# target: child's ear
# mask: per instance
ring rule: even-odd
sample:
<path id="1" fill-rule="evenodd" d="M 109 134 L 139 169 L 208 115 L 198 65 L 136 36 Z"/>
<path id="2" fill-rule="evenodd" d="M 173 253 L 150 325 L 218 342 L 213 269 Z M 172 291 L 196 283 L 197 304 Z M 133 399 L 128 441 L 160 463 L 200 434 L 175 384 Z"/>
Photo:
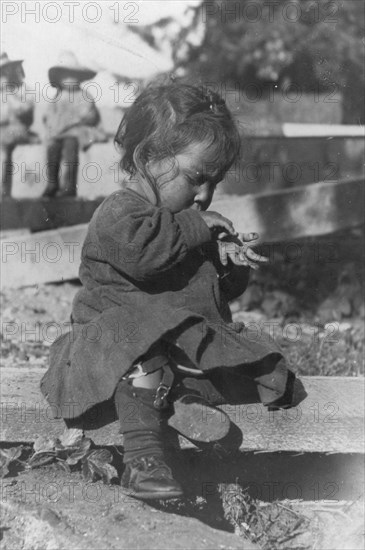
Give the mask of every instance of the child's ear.
<path id="1" fill-rule="evenodd" d="M 146 174 L 150 174 L 151 161 L 147 161 L 144 167 L 143 172 L 140 167 L 140 163 L 139 156 L 140 148 L 137 146 L 133 153 L 133 162 L 139 176 L 140 176 L 139 181 L 139 185 L 144 194 L 147 198 L 150 203 L 156 206 L 159 202 L 157 195 L 152 186 L 152 183 L 147 179 Z"/>
<path id="2" fill-rule="evenodd" d="M 159 174 L 160 170 L 160 161 L 156 161 L 151 159 L 145 163 L 145 174 L 155 181 L 156 177 L 158 179 Z"/>
<path id="3" fill-rule="evenodd" d="M 139 146 L 137 146 L 134 151 L 133 154 L 133 163 L 137 170 L 138 164 L 138 162 L 139 148 L 140 150 Z"/>
<path id="4" fill-rule="evenodd" d="M 137 173 L 144 177 L 141 159 L 140 160 L 141 149 L 140 145 L 137 145 L 133 152 L 133 163 Z M 144 165 L 147 166 L 147 165 L 148 164 Z"/>
<path id="5" fill-rule="evenodd" d="M 150 159 L 150 160 L 147 161 L 145 165 L 146 171 L 147 173 L 151 173 L 151 168 L 153 172 L 158 166 L 159 168 L 160 162 L 161 161 L 158 161 Z"/>

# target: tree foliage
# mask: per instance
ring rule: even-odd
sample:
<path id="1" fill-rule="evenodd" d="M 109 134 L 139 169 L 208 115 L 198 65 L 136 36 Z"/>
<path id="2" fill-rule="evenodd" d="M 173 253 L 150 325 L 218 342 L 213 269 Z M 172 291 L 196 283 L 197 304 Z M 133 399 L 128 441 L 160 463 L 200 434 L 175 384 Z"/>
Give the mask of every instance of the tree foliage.
<path id="1" fill-rule="evenodd" d="M 189 31 L 185 28 L 181 29 L 171 42 L 176 71 L 178 75 L 184 73 L 198 81 L 205 82 L 209 81 L 238 82 L 246 84 L 259 83 L 263 86 L 274 83 L 281 87 L 299 86 L 302 91 L 340 91 L 344 98 L 344 122 L 364 122 L 363 90 L 365 86 L 364 65 L 364 0 L 205 0 L 196 6 Z M 187 33 L 203 22 L 205 29 L 204 39 L 196 43 L 187 40 Z M 143 29 L 136 29 L 154 47 L 151 29 L 147 29 L 151 36 Z M 158 26 L 160 32 L 170 24 L 169 20 L 162 20 Z"/>
<path id="2" fill-rule="evenodd" d="M 336 83 L 342 86 L 346 79 L 346 69 L 350 63 L 363 75 L 364 47 L 363 37 L 364 25 L 364 3 L 359 0 L 205 0 L 200 8 L 201 16 L 206 23 L 205 39 L 201 45 L 193 49 L 183 63 L 186 68 L 192 65 L 208 76 L 213 76 L 227 80 L 243 79 L 249 75 L 259 80 L 276 82 L 292 71 L 295 66 L 301 66 L 302 79 L 310 85 L 315 81 L 320 82 L 323 87 Z"/>

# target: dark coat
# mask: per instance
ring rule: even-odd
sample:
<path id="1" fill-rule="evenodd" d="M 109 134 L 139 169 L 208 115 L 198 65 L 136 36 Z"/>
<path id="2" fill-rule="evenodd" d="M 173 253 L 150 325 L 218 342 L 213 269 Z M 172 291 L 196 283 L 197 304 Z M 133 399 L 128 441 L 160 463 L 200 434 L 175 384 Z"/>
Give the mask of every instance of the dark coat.
<path id="1" fill-rule="evenodd" d="M 122 376 L 160 339 L 170 343 L 177 342 L 192 362 L 203 371 L 223 367 L 252 367 L 271 355 L 281 366 L 276 374 L 273 366 L 263 382 L 268 391 L 267 401 L 273 401 L 283 394 L 287 375 L 280 353 L 271 342 L 259 333 L 256 338 L 247 334 L 242 323 L 233 323 L 227 301 L 242 293 L 247 286 L 248 268 L 234 268 L 230 276 L 224 278 L 224 289 L 220 285 L 218 252 L 209 230 L 199 213 L 190 209 L 174 214 L 166 208 L 154 206 L 131 190 L 114 192 L 99 207 L 91 220 L 82 253 L 82 260 L 79 274 L 83 286 L 74 299 L 72 314 L 73 330 L 59 338 L 51 347 L 50 367 L 42 381 L 41 388 L 50 403 L 60 408 L 60 416 L 67 418 L 80 414 L 93 406 L 110 398 Z"/>

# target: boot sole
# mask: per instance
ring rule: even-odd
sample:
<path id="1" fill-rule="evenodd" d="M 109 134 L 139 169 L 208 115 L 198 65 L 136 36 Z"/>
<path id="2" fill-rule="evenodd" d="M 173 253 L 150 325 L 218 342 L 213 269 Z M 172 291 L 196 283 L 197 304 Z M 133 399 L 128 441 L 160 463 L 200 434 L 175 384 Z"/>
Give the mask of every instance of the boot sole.
<path id="1" fill-rule="evenodd" d="M 184 436 L 193 441 L 198 441 L 207 443 L 217 441 L 224 438 L 228 434 L 230 427 L 230 420 L 227 414 L 223 411 L 217 408 L 210 406 L 204 399 L 200 402 L 196 400 L 189 403 L 183 399 L 175 401 L 174 406 L 175 411 L 168 421 L 168 425 Z"/>

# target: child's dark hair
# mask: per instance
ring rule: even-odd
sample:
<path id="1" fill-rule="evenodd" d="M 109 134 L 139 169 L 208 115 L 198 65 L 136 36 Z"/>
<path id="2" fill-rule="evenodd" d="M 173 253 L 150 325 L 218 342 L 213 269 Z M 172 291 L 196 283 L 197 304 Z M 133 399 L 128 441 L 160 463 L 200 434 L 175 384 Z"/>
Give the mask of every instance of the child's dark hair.
<path id="1" fill-rule="evenodd" d="M 240 137 L 232 116 L 225 103 L 218 94 L 210 91 L 204 93 L 202 89 L 188 85 L 173 83 L 173 84 L 149 87 L 144 90 L 125 114 L 115 136 L 115 141 L 123 150 L 123 156 L 121 162 L 121 168 L 131 175 L 140 170 L 158 194 L 146 167 L 147 162 L 152 159 L 157 161 L 167 157 L 173 157 L 195 142 L 206 142 L 210 152 L 209 158 L 214 158 L 215 176 L 221 179 L 237 157 L 240 146 Z"/>

